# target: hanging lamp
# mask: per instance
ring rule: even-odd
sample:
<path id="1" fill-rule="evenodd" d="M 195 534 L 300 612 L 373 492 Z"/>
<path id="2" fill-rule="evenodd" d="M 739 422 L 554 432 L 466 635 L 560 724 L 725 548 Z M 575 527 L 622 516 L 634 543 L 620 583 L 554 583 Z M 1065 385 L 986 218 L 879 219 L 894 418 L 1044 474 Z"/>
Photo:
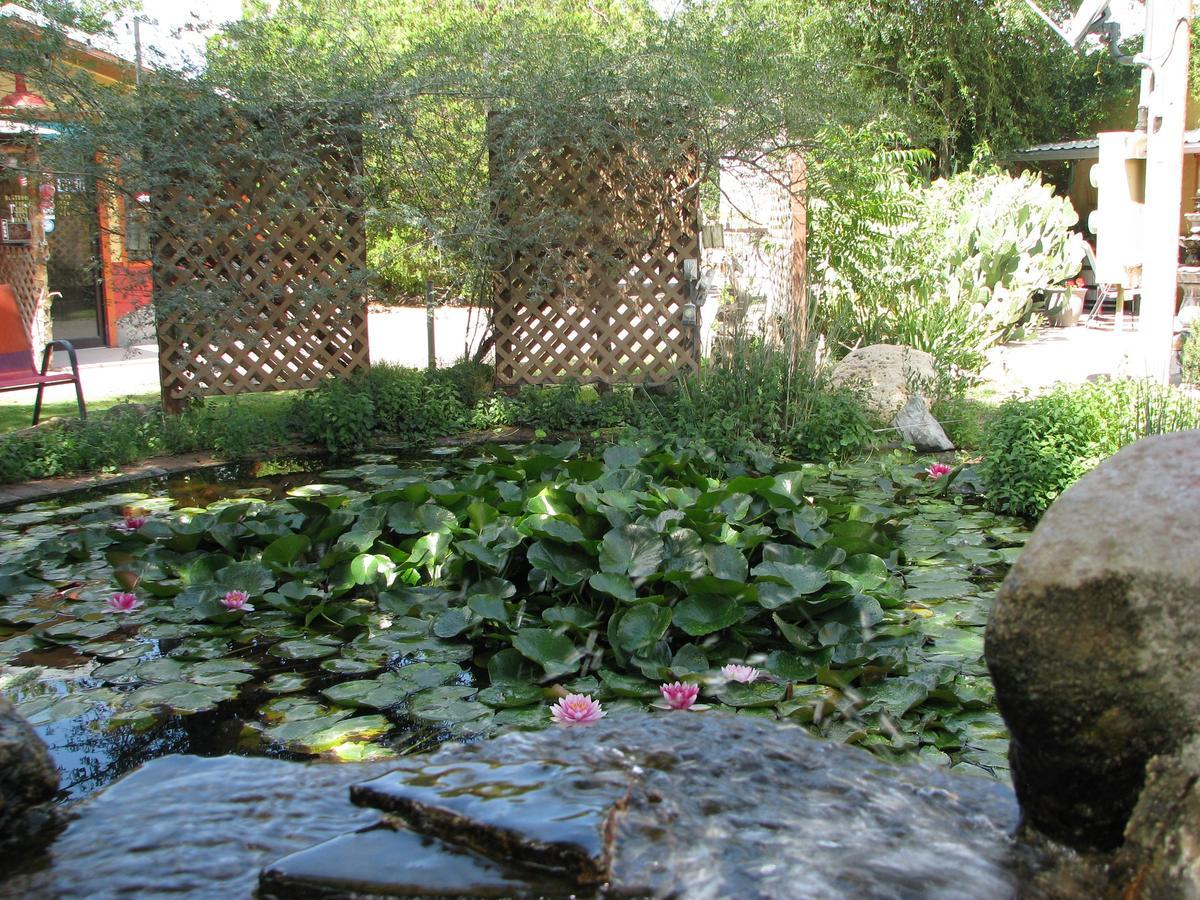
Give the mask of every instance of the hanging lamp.
<path id="1" fill-rule="evenodd" d="M 9 109 L 44 109 L 50 106 L 41 95 L 28 91 L 24 75 L 20 73 L 14 73 L 15 86 L 13 91 L 0 99 L 0 108 Z"/>

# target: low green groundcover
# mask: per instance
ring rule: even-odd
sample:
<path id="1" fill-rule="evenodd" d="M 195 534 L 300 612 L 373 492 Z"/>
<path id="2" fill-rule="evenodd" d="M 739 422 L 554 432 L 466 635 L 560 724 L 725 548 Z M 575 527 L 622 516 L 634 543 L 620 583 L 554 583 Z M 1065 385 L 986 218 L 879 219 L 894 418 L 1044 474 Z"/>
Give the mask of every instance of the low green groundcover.
<path id="1" fill-rule="evenodd" d="M 522 449 L 494 446 L 416 464 L 373 455 L 273 501 L 250 495 L 172 511 L 173 500 L 124 493 L 65 507 L 35 503 L 0 518 L 0 685 L 17 697 L 21 711 L 54 739 L 54 725 L 72 721 L 109 735 L 154 735 L 181 722 L 206 721 L 204 732 L 234 735 L 226 749 L 367 758 L 427 747 L 433 742 L 550 724 L 550 704 L 565 692 L 589 694 L 612 715 L 652 705 L 665 681 L 698 682 L 702 706 L 801 722 L 820 735 L 861 744 L 886 757 L 923 759 L 1006 777 L 1006 736 L 982 659 L 982 632 L 993 591 L 1027 535 L 1020 523 L 976 508 L 909 458 L 896 455 L 844 467 L 776 463 L 763 456 L 728 465 L 703 449 L 613 445 L 592 458 L 570 443 Z M 747 663 L 762 671 L 753 684 L 726 680 L 719 670 L 728 663 Z M 164 738 L 149 753 L 181 748 Z"/>

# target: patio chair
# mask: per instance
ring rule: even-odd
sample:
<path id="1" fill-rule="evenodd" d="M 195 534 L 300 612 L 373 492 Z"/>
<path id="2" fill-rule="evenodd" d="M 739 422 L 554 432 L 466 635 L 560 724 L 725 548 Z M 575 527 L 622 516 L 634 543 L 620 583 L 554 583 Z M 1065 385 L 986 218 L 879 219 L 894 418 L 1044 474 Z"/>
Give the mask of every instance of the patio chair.
<path id="1" fill-rule="evenodd" d="M 1103 314 L 1106 301 L 1114 301 L 1114 314 L 1120 315 L 1124 313 L 1124 308 L 1127 300 L 1132 308 L 1140 301 L 1141 289 L 1137 286 L 1127 287 L 1123 284 L 1101 282 L 1096 274 L 1098 265 L 1095 252 L 1090 243 L 1084 241 L 1083 245 L 1085 257 L 1086 267 L 1090 269 L 1092 282 L 1090 286 L 1095 293 L 1095 298 L 1091 310 L 1084 318 L 1085 323 L 1091 323 Z"/>
<path id="2" fill-rule="evenodd" d="M 33 424 L 37 425 L 40 420 L 44 388 L 49 385 L 74 383 L 81 420 L 87 416 L 75 348 L 69 341 L 59 340 L 48 342 L 45 347 L 40 372 L 35 366 L 32 345 L 24 325 L 13 288 L 6 284 L 0 284 L 0 392 L 37 388 L 37 394 L 33 414 Z M 57 347 L 66 350 L 70 361 L 71 373 L 48 371 L 52 350 Z"/>

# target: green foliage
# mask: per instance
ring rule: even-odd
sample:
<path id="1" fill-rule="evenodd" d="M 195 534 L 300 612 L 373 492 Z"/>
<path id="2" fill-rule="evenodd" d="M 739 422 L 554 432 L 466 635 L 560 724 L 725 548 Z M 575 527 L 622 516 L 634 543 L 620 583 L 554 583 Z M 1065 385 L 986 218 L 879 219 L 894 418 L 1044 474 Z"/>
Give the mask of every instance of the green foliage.
<path id="1" fill-rule="evenodd" d="M 1066 489 L 1108 453 L 1105 437 L 1106 425 L 1102 397 L 1092 389 L 1077 390 L 1059 388 L 1041 397 L 1009 400 L 1000 409 L 985 435 L 981 473 L 986 484 L 989 503 L 1001 511 L 1036 519 Z"/>
<path id="2" fill-rule="evenodd" d="M 454 394 L 463 407 L 470 409 L 491 393 L 493 388 L 495 373 L 491 366 L 476 363 L 468 359 L 463 359 L 451 367 L 429 370 L 426 375 L 426 379 L 430 384 L 447 386 Z"/>
<path id="3" fill-rule="evenodd" d="M 705 442 L 723 453 L 735 453 L 748 447 L 769 448 L 804 459 L 843 459 L 862 452 L 874 444 L 876 438 L 861 406 L 851 395 L 831 387 L 807 350 L 799 354 L 797 366 L 789 363 L 787 352 L 770 347 L 759 339 L 738 340 L 703 362 L 699 372 L 686 378 L 664 395 L 636 394 L 634 425 L 649 435 L 672 435 Z"/>
<path id="4" fill-rule="evenodd" d="M 841 460 L 860 454 L 876 442 L 876 436 L 859 402 L 848 391 L 829 390 L 809 394 L 803 401 L 805 410 L 784 440 L 788 455 L 805 460 Z"/>
<path id="5" fill-rule="evenodd" d="M 1124 102 L 1131 106 L 1137 83 L 1136 69 L 1115 63 L 1106 53 L 1076 54 L 1020 0 L 843 0 L 829 5 L 830 27 L 838 31 L 847 45 L 850 76 L 879 90 L 890 110 L 902 118 L 916 143 L 936 150 L 939 174 L 948 176 L 971 160 L 977 147 L 985 143 L 1004 148 L 1095 132 L 1098 123 Z M 1079 4 L 1056 0 L 1040 4 L 1064 23 Z"/>
<path id="6" fill-rule="evenodd" d="M 469 392 L 469 381 L 453 373 L 444 377 L 431 376 L 421 371 L 380 363 L 366 371 L 346 377 L 328 379 L 317 388 L 298 397 L 291 414 L 291 422 L 303 440 L 322 445 L 335 455 L 366 448 L 379 431 L 407 445 L 417 445 L 461 430 L 468 421 L 467 409 L 455 388 Z"/>
<path id="7" fill-rule="evenodd" d="M 243 458 L 289 443 L 285 403 L 261 402 L 275 398 L 256 397 L 213 400 L 195 403 L 178 416 L 164 416 L 160 410 L 132 404 L 118 405 L 82 421 L 68 419 L 0 437 L 0 484 L 85 473 L 106 473 L 159 454 L 210 451 L 229 458 Z"/>
<path id="8" fill-rule="evenodd" d="M 525 387 L 519 393 L 515 401 L 514 423 L 553 433 L 578 432 L 619 427 L 630 421 L 632 391 L 627 387 L 620 387 L 600 392 L 593 386 L 581 386 L 573 381 L 562 384 L 542 387 Z"/>
<path id="9" fill-rule="evenodd" d="M 1200 324 L 1199 321 L 1186 331 L 1181 352 L 1181 364 L 1182 370 L 1181 379 L 1184 384 L 1195 385 L 1200 385 L 1200 328 L 1195 327 Z"/>
<path id="10" fill-rule="evenodd" d="M 658 698 L 658 684 L 682 678 L 699 682 L 707 703 L 729 710 L 750 709 L 805 725 L 828 738 L 859 742 L 889 759 L 921 755 L 994 773 L 1004 769 L 1004 733 L 982 661 L 982 629 L 995 579 L 975 576 L 973 566 L 1004 567 L 1025 537 L 1013 523 L 951 501 L 920 477 L 921 465 L 900 456 L 843 469 L 757 460 L 719 461 L 706 446 L 645 443 L 609 446 L 596 456 L 579 456 L 577 441 L 515 453 L 497 446 L 423 463 L 378 457 L 272 500 L 232 497 L 173 516 L 170 499 L 129 492 L 82 501 L 62 510 L 41 503 L 0 518 L 1 665 L 27 651 L 67 646 L 96 665 L 63 692 L 17 692 L 19 707 L 39 725 L 89 715 L 119 736 L 178 715 L 238 716 L 243 747 L 314 754 L 358 742 L 362 754 L 413 745 L 424 724 L 444 738 L 549 724 L 548 706 L 559 689 L 591 693 L 615 716 Z M 132 583 L 142 604 L 115 628 L 105 598 Z M 749 661 L 763 672 L 755 685 L 730 685 L 718 673 L 729 661 Z M 248 593 L 254 611 L 230 611 L 220 601 L 232 589 Z M 149 520 L 136 530 L 116 527 L 128 509 L 146 508 Z M 70 596 L 49 589 L 71 580 Z"/>
<path id="11" fill-rule="evenodd" d="M 218 400 L 209 399 L 192 404 L 179 416 L 162 417 L 162 445 L 167 453 L 214 451 L 219 455 L 232 459 L 242 458 L 282 447 L 292 440 L 287 419 L 287 401 L 282 398 L 244 396 Z"/>
<path id="12" fill-rule="evenodd" d="M 1029 518 L 1039 517 L 1062 492 L 1106 457 L 1142 437 L 1200 427 L 1200 403 L 1177 390 L 1143 381 L 1127 380 L 1075 386 L 1060 386 L 1044 395 L 1028 399 L 1013 399 L 1002 405 L 987 427 L 983 444 L 984 461 L 980 467 L 990 505 L 999 510 Z"/>
<path id="13" fill-rule="evenodd" d="M 472 410 L 470 422 L 470 428 L 477 430 L 487 430 L 515 425 L 519 414 L 515 399 L 502 394 L 496 394 L 478 401 Z"/>
<path id="14" fill-rule="evenodd" d="M 109 472 L 162 450 L 161 416 L 147 415 L 135 407 L 116 407 L 100 416 L 84 421 L 67 421 L 0 437 L 0 482 L 5 483 L 69 475 L 81 472 Z"/>
<path id="15" fill-rule="evenodd" d="M 815 285 L 821 327 L 834 330 L 845 343 L 899 343 L 932 353 L 941 368 L 975 372 L 982 368 L 984 349 L 1005 338 L 1027 313 L 1035 290 L 1061 282 L 1078 272 L 1082 258 L 1082 240 L 1071 229 L 1078 219 L 1068 200 L 1058 197 L 1032 173 L 1013 177 L 995 170 L 970 171 L 922 188 L 904 177 L 903 169 L 894 164 L 886 177 L 880 176 L 873 190 L 849 194 L 849 199 L 825 202 L 814 211 Z M 825 178 L 830 189 L 847 179 L 856 167 L 842 160 Z M 860 157 L 859 168 L 878 166 L 878 155 Z M 861 242 L 865 253 L 846 253 L 840 248 Z M 854 204 L 862 216 L 856 221 Z"/>

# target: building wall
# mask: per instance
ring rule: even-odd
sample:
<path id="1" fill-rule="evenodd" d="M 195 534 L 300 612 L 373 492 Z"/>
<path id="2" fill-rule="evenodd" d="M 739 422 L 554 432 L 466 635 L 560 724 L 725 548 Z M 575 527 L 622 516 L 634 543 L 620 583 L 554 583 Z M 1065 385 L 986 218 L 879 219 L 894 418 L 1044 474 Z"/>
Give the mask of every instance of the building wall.
<path id="1" fill-rule="evenodd" d="M 99 191 L 100 244 L 103 297 L 103 312 L 109 346 L 122 346 L 153 338 L 152 312 L 150 305 L 152 298 L 152 273 L 149 259 L 134 259 L 127 246 L 126 215 L 126 197 L 102 185 Z"/>

